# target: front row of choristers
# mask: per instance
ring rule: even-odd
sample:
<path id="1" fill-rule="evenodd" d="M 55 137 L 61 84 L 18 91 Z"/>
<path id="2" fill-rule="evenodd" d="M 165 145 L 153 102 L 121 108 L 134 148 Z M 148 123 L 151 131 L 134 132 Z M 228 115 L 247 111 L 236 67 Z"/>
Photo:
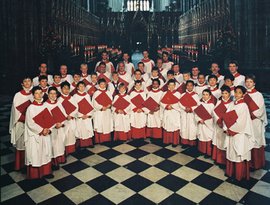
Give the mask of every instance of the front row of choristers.
<path id="1" fill-rule="evenodd" d="M 133 83 L 133 88 L 129 90 L 126 83 L 118 83 L 116 92 L 109 92 L 107 80 L 103 78 L 97 79 L 95 73 L 91 76 L 93 83 L 97 84 L 91 93 L 87 92 L 87 86 L 84 80 L 76 82 L 76 91 L 72 91 L 72 85 L 66 81 L 62 82 L 59 88 L 52 86 L 45 90 L 47 78 L 42 75 L 39 79 L 41 86 L 32 87 L 32 80 L 28 77 L 23 79 L 22 84 L 23 89 L 15 95 L 13 103 L 10 124 L 11 142 L 16 148 L 15 170 L 21 170 L 26 164 L 27 176 L 30 179 L 45 177 L 53 177 L 52 170 L 59 170 L 59 164 L 66 162 L 66 156 L 83 147 L 92 147 L 96 144 L 115 140 L 128 141 L 132 139 L 144 139 L 149 137 L 154 141 L 158 141 L 175 146 L 181 144 L 183 148 L 196 147 L 206 158 L 211 157 L 220 166 L 226 168 L 225 174 L 230 177 L 234 177 L 238 180 L 244 179 L 248 180 L 250 176 L 249 171 L 262 168 L 265 164 L 264 151 L 265 141 L 266 111 L 262 94 L 255 89 L 256 80 L 254 75 L 245 76 L 245 87 L 238 85 L 233 90 L 228 86 L 233 77 L 225 77 L 223 86 L 218 89 L 218 78 L 214 75 L 208 76 L 208 85 L 205 84 L 205 78 L 204 74 L 198 74 L 197 86 L 186 73 L 183 75 L 184 87 L 175 80 L 172 71 L 168 71 L 168 80 L 163 82 L 158 78 L 153 78 L 146 92 L 143 87 L 144 83 L 141 79 L 141 71 L 136 71 L 138 76 Z"/>

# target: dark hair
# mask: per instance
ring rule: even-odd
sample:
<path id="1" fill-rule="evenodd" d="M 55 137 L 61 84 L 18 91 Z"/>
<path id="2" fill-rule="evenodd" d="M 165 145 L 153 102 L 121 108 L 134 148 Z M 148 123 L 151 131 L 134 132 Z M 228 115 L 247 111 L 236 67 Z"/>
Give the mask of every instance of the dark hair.
<path id="1" fill-rule="evenodd" d="M 102 78 L 98 80 L 98 84 L 105 83 L 106 83 L 106 80 L 103 78 Z"/>
<path id="2" fill-rule="evenodd" d="M 81 83 L 83 85 L 86 86 L 86 85 L 83 81 L 79 81 L 76 86 L 77 89 Z"/>
<path id="3" fill-rule="evenodd" d="M 174 71 L 170 70 L 168 70 L 167 73 L 167 75 L 171 75 L 169 74 L 174 75 Z"/>
<path id="4" fill-rule="evenodd" d="M 213 64 L 217 64 L 219 67 L 219 63 L 215 61 L 214 61 L 210 64 L 212 65 Z"/>
<path id="5" fill-rule="evenodd" d="M 140 72 L 141 75 L 142 73 L 143 72 L 139 69 L 137 69 L 134 71 L 134 75 L 136 72 Z"/>
<path id="6" fill-rule="evenodd" d="M 225 75 L 224 80 L 224 81 L 228 79 L 232 81 L 234 81 L 235 78 L 234 77 L 232 74 L 229 73 Z"/>
<path id="7" fill-rule="evenodd" d="M 162 58 L 159 58 L 159 56 L 156 60 L 156 61 L 161 60 L 162 62 Z"/>
<path id="8" fill-rule="evenodd" d="M 218 79 L 216 75 L 209 75 L 208 79 L 208 83 L 210 79 L 216 79 L 214 80 L 218 81 Z"/>
<path id="9" fill-rule="evenodd" d="M 62 82 L 60 86 L 61 86 L 61 90 L 64 86 L 68 86 L 66 87 L 70 88 L 70 83 L 67 81 L 63 81 L 65 82 Z"/>
<path id="10" fill-rule="evenodd" d="M 187 80 L 186 83 L 186 85 L 190 83 L 194 86 L 195 85 L 194 81 L 190 80 Z"/>
<path id="11" fill-rule="evenodd" d="M 32 83 L 32 78 L 28 75 L 26 75 L 21 78 L 22 79 L 21 82 L 22 82 L 27 79 L 30 79 Z"/>
<path id="12" fill-rule="evenodd" d="M 247 79 L 251 79 L 255 84 L 256 82 L 256 76 L 253 74 L 248 74 L 245 78 L 245 82 Z"/>
<path id="13" fill-rule="evenodd" d="M 142 81 L 140 80 L 136 80 L 134 84 L 134 85 L 137 84 L 142 84 Z"/>
<path id="14" fill-rule="evenodd" d="M 31 93 L 32 91 L 33 96 L 34 94 L 37 90 L 41 90 L 42 92 L 42 88 L 39 86 L 35 86 L 34 88 L 33 86 Z"/>
<path id="15" fill-rule="evenodd" d="M 159 86 L 160 84 L 160 80 L 157 78 L 152 80 L 152 85 L 153 83 L 154 82 L 158 82 Z"/>
<path id="16" fill-rule="evenodd" d="M 146 65 L 142 62 L 140 62 L 136 64 L 138 65 L 142 64 L 143 66 Z"/>
<path id="17" fill-rule="evenodd" d="M 246 88 L 243 86 L 239 85 L 235 87 L 234 91 L 237 91 L 235 90 L 240 89 L 243 93 L 244 95 L 246 92 Z"/>
<path id="18" fill-rule="evenodd" d="M 77 75 L 81 76 L 82 75 L 78 72 L 76 72 L 72 75 L 74 76 Z"/>
<path id="19" fill-rule="evenodd" d="M 229 94 L 231 91 L 231 90 L 229 86 L 224 85 L 220 88 L 221 92 L 227 91 Z"/>
<path id="20" fill-rule="evenodd" d="M 58 72 L 57 72 L 53 74 L 53 78 L 56 76 L 60 76 L 61 78 L 61 74 Z"/>
<path id="21" fill-rule="evenodd" d="M 51 86 L 51 87 L 48 88 L 48 93 L 50 93 L 52 91 L 56 91 L 57 95 L 58 93 L 58 91 L 56 87 Z"/>
<path id="22" fill-rule="evenodd" d="M 106 66 L 106 63 L 105 62 L 101 62 L 100 61 L 99 66 L 103 65 Z"/>
<path id="23" fill-rule="evenodd" d="M 145 52 L 149 53 L 149 51 L 145 49 L 145 50 L 142 51 Z"/>
<path id="24" fill-rule="evenodd" d="M 184 74 L 190 74 L 190 71 L 189 70 L 185 70 L 181 73 Z"/>
<path id="25" fill-rule="evenodd" d="M 228 65 L 231 64 L 235 64 L 238 68 L 239 65 L 237 61 L 235 60 L 231 60 Z"/>
<path id="26" fill-rule="evenodd" d="M 103 51 L 102 50 L 101 55 L 105 53 L 108 54 L 108 52 L 107 51 Z"/>
<path id="27" fill-rule="evenodd" d="M 201 72 L 199 72 L 198 77 L 200 76 L 204 76 L 205 78 L 205 74 Z"/>
<path id="28" fill-rule="evenodd" d="M 170 79 L 167 84 L 170 85 L 168 84 L 173 83 L 175 86 L 176 82 L 174 79 Z"/>
<path id="29" fill-rule="evenodd" d="M 158 67 L 154 67 L 153 66 L 152 71 L 158 71 L 159 73 L 159 71 Z"/>
<path id="30" fill-rule="evenodd" d="M 91 76 L 95 76 L 93 75 L 97 76 L 97 73 L 96 72 L 92 72 L 91 75 Z"/>
<path id="31" fill-rule="evenodd" d="M 118 72 L 117 71 L 113 71 L 112 74 L 113 76 L 114 74 L 118 75 Z"/>
<path id="32" fill-rule="evenodd" d="M 205 92 L 209 93 L 209 95 L 212 95 L 211 91 L 209 90 L 211 89 L 204 89 L 202 93 Z"/>
<path id="33" fill-rule="evenodd" d="M 169 53 L 167 51 L 163 51 L 162 54 L 163 55 L 167 55 L 168 57 Z"/>
<path id="34" fill-rule="evenodd" d="M 41 77 L 40 75 L 38 79 L 40 83 L 41 79 L 42 80 L 46 79 L 48 82 L 48 77 L 45 75 L 41 75 Z"/>
<path id="35" fill-rule="evenodd" d="M 126 87 L 124 83 L 120 83 L 118 86 L 118 90 L 119 89 L 123 87 Z"/>

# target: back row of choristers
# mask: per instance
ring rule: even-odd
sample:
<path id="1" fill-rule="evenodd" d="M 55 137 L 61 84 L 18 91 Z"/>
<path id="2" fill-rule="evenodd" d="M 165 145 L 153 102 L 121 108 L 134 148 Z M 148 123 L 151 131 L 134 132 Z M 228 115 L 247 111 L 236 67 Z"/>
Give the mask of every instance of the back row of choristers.
<path id="1" fill-rule="evenodd" d="M 63 65 L 59 68 L 61 73 L 51 76 L 47 74 L 47 67 L 44 63 L 39 66 L 41 75 L 33 79 L 27 77 L 23 79 L 22 84 L 23 89 L 14 96 L 10 124 L 11 142 L 16 148 L 15 170 L 19 170 L 27 165 L 27 177 L 31 179 L 45 177 L 53 177 L 52 169 L 57 170 L 60 163 L 65 163 L 67 155 L 74 152 L 80 147 L 92 147 L 96 144 L 116 140 L 127 141 L 133 139 L 144 139 L 149 136 L 152 140 L 162 140 L 164 144 L 181 145 L 185 148 L 192 146 L 197 146 L 198 150 L 207 157 L 211 157 L 217 164 L 226 166 L 226 175 L 234 177 L 238 180 L 249 179 L 249 169 L 261 169 L 264 165 L 265 127 L 267 123 L 266 112 L 262 94 L 255 89 L 256 80 L 254 74 L 245 77 L 237 72 L 238 66 L 236 61 L 229 62 L 229 69 L 231 74 L 224 77 L 219 74 L 218 64 L 213 63 L 211 67 L 212 75 L 206 76 L 198 71 L 197 67 L 192 68 L 192 77 L 189 72 L 180 73 L 179 66 L 168 61 L 168 53 L 163 53 L 163 59 L 157 59 L 157 67 L 154 67 L 153 61 L 148 58 L 148 53 L 144 52 L 144 59 L 138 65 L 138 69 L 128 66 L 128 55 L 124 53 L 124 62 L 119 62 L 116 73 L 112 64 L 106 59 L 99 63 L 94 74 L 88 75 L 86 63 L 81 65 L 81 74 L 76 73 L 72 76 L 67 74 L 67 66 Z M 145 69 L 145 64 L 151 67 L 149 72 L 149 68 Z M 102 57 L 106 57 L 106 53 L 102 53 Z M 35 87 L 31 87 L 34 82 Z"/>

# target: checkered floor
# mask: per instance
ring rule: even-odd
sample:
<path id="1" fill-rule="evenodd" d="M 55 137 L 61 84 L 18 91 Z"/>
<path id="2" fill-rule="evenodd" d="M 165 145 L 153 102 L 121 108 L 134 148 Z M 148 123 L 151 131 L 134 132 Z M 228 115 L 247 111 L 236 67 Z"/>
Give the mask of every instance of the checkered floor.
<path id="1" fill-rule="evenodd" d="M 252 173 L 251 181 L 239 183 L 224 176 L 224 170 L 213 164 L 212 160 L 203 158 L 194 148 L 183 149 L 179 146 L 175 148 L 156 143 L 152 144 L 149 140 L 124 143 L 115 142 L 96 146 L 92 149 L 83 149 L 68 157 L 67 162 L 59 170 L 54 172 L 55 178 L 28 181 L 23 174 L 13 170 L 14 150 L 9 142 L 8 125 L 11 98 L 2 96 L 0 109 L 1 171 L 1 203 L 14 205 L 23 203 L 28 205 L 35 204 L 96 204 L 104 205 L 115 204 L 136 205 L 140 204 L 144 205 L 157 204 L 167 205 L 204 204 L 242 204 L 270 204 L 270 125 L 267 129 L 266 168 Z M 265 94 L 268 114 L 270 120 L 270 95 Z"/>

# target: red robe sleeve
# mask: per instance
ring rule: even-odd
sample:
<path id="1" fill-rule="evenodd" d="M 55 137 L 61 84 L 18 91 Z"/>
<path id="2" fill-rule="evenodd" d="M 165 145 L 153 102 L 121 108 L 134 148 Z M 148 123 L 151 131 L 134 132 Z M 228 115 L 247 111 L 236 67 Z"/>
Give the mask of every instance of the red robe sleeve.
<path id="1" fill-rule="evenodd" d="M 258 106 L 250 96 L 249 94 L 246 94 L 244 98 L 244 100 L 246 103 L 249 109 L 250 113 L 252 113 L 260 108 Z"/>

